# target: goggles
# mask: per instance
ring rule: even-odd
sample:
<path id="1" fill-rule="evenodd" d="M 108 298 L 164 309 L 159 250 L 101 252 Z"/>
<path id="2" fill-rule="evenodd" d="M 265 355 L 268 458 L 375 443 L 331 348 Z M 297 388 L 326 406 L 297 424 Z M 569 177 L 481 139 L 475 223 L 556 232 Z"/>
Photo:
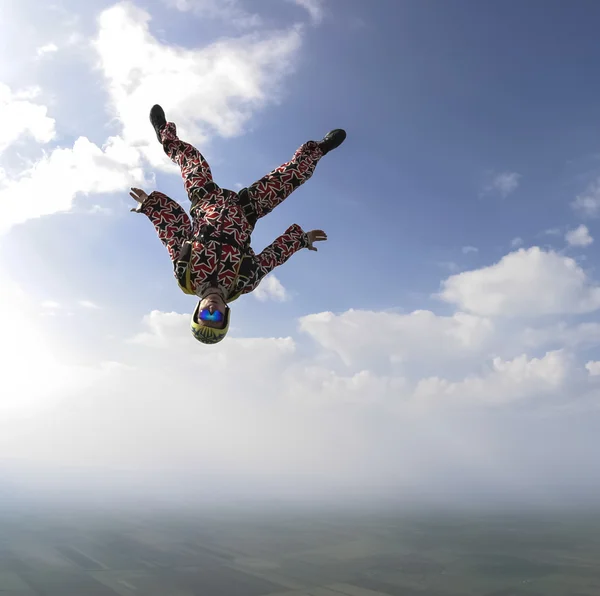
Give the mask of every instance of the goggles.
<path id="1" fill-rule="evenodd" d="M 225 319 L 225 315 L 221 312 L 217 310 L 211 313 L 208 308 L 204 308 L 198 312 L 198 320 L 205 322 L 222 323 Z"/>

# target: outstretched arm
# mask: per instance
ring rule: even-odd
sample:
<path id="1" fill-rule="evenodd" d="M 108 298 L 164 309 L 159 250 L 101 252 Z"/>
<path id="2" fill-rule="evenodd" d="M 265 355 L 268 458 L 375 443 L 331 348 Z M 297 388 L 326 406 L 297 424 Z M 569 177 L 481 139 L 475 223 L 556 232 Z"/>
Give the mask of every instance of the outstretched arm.
<path id="1" fill-rule="evenodd" d="M 167 247 L 171 260 L 174 261 L 179 255 L 184 241 L 192 237 L 192 226 L 188 215 L 180 205 L 165 194 L 155 191 L 148 195 L 142 189 L 132 188 L 130 196 L 138 202 L 138 206 L 130 211 L 144 214 L 148 217 L 154 226 L 160 240 Z"/>
<path id="2" fill-rule="evenodd" d="M 256 257 L 256 269 L 251 281 L 243 290 L 244 294 L 251 292 L 258 286 L 262 279 L 276 267 L 283 264 L 296 252 L 303 248 L 315 251 L 314 242 L 326 240 L 328 236 L 321 230 L 316 230 L 305 233 L 299 225 L 295 224 L 288 228 L 284 234 L 280 236 L 260 253 Z"/>

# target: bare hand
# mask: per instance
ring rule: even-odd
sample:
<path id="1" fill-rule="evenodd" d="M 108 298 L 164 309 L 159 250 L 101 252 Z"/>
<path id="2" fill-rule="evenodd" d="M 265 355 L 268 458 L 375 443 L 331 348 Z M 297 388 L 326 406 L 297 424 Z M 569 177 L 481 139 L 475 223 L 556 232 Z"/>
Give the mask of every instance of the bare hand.
<path id="1" fill-rule="evenodd" d="M 314 242 L 327 240 L 327 236 L 325 232 L 321 230 L 313 230 L 307 233 L 308 241 L 309 242 L 308 249 L 313 251 L 317 251 L 317 249 L 313 244 Z"/>
<path id="2" fill-rule="evenodd" d="M 129 211 L 135 212 L 139 212 L 140 209 L 143 203 L 149 196 L 141 189 L 137 188 L 131 188 L 131 192 L 129 193 L 132 198 L 138 202 L 138 206 Z"/>

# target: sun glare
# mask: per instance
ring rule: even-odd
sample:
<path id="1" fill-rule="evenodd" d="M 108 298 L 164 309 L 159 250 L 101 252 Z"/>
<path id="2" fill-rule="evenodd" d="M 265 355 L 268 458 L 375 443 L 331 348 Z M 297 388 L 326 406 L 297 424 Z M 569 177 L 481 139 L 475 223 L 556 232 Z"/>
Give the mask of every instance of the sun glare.
<path id="1" fill-rule="evenodd" d="M 0 410 L 4 413 L 9 412 L 30 413 L 50 405 L 66 382 L 64 369 L 60 362 L 60 347 L 57 342 L 46 336 L 38 323 L 37 307 L 32 298 L 23 292 L 4 272 L 0 271 L 0 330 L 0 357 L 2 364 L 2 373 L 0 377 Z"/>

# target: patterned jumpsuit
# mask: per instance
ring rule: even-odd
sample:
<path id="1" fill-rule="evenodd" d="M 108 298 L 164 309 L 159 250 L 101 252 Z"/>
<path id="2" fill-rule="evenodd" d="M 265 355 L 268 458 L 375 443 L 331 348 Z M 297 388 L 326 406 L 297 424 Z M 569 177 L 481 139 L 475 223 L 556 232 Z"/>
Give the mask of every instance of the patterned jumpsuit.
<path id="1" fill-rule="evenodd" d="M 209 285 L 219 285 L 229 302 L 241 295 L 253 291 L 270 271 L 286 262 L 295 252 L 308 246 L 307 234 L 295 223 L 257 256 L 250 246 L 250 236 L 257 219 L 265 216 L 310 177 L 323 154 L 317 142 L 310 140 L 297 149 L 292 159 L 241 192 L 245 192 L 253 216 L 249 217 L 240 204 L 238 193 L 221 188 L 214 183 L 209 165 L 196 148 L 178 138 L 175 124 L 170 122 L 162 130 L 161 136 L 165 152 L 181 169 L 185 187 L 191 202 L 190 217 L 179 204 L 164 194 L 157 191 L 152 192 L 139 208 L 151 221 L 162 243 L 167 247 L 171 260 L 176 263 L 186 243 L 191 242 L 192 249 L 189 263 L 191 292 L 199 296 Z M 239 271 L 244 259 L 243 276 Z M 229 240 L 223 241 L 224 234 Z"/>

